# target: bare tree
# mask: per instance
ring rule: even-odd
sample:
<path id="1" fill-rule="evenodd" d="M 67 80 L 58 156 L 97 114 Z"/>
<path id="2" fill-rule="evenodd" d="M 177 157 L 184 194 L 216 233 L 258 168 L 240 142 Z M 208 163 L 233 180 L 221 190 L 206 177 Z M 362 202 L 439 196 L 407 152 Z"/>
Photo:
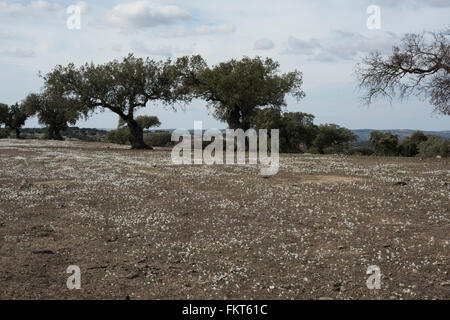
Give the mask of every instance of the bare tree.
<path id="1" fill-rule="evenodd" d="M 374 52 L 365 57 L 362 62 L 357 65 L 355 73 L 359 83 L 359 87 L 367 92 L 363 99 L 366 104 L 371 104 L 374 99 L 379 97 L 392 99 L 396 97 L 403 99 L 412 95 L 428 100 L 435 107 L 435 111 L 450 116 L 450 27 L 437 32 L 425 32 L 418 34 L 407 34 L 403 37 L 399 46 L 394 46 L 391 56 L 384 56 L 379 52 Z"/>

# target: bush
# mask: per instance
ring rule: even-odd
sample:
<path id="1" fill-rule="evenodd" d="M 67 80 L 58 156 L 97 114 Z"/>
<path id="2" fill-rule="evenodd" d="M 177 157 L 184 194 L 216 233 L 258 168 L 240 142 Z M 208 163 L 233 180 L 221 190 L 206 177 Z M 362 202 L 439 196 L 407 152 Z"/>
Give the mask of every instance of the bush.
<path id="1" fill-rule="evenodd" d="M 0 139 L 7 139 L 9 136 L 9 131 L 7 129 L 1 128 L 0 129 Z"/>
<path id="2" fill-rule="evenodd" d="M 421 131 L 417 131 L 410 136 L 405 139 L 399 146 L 399 152 L 401 156 L 410 157 L 416 156 L 419 152 L 419 144 L 427 140 L 427 136 L 422 132 Z"/>
<path id="3" fill-rule="evenodd" d="M 130 144 L 130 134 L 129 130 L 126 126 L 125 128 L 115 129 L 117 130 L 112 130 L 107 133 L 105 137 L 105 141 L 111 143 L 117 144 L 126 145 Z"/>
<path id="4" fill-rule="evenodd" d="M 419 144 L 419 156 L 424 157 L 434 157 L 438 156 L 445 157 L 450 157 L 450 140 L 441 138 L 437 136 L 428 136 L 426 141 Z"/>
<path id="5" fill-rule="evenodd" d="M 148 134 L 144 136 L 144 141 L 147 145 L 155 147 L 168 147 L 173 145 L 177 142 L 172 142 L 171 139 L 171 133 L 167 132 L 154 132 Z"/>
<path id="6" fill-rule="evenodd" d="M 339 126 L 335 124 L 329 124 L 325 125 L 319 125 L 318 132 L 312 143 L 312 147 L 310 148 L 309 152 L 323 154 L 342 153 L 346 152 L 349 148 L 349 144 L 356 139 L 356 135 L 348 129 Z"/>
<path id="7" fill-rule="evenodd" d="M 299 153 L 304 151 L 311 146 L 313 140 L 317 133 L 318 129 L 313 123 L 314 116 L 309 114 L 297 112 L 283 112 L 275 109 L 267 108 L 265 109 L 257 110 L 252 120 L 254 129 L 267 129 L 269 133 L 271 129 L 279 129 L 279 144 L 280 152 L 287 153 Z"/>
<path id="8" fill-rule="evenodd" d="M 398 156 L 399 152 L 399 147 L 398 145 L 399 141 L 398 136 L 394 135 L 390 132 L 383 133 L 379 131 L 371 131 L 370 142 L 374 149 L 374 154 L 381 156 Z"/>
<path id="9" fill-rule="evenodd" d="M 365 147 L 353 147 L 355 148 L 351 148 L 348 152 L 349 155 L 369 156 L 373 154 L 374 152 L 371 148 Z"/>

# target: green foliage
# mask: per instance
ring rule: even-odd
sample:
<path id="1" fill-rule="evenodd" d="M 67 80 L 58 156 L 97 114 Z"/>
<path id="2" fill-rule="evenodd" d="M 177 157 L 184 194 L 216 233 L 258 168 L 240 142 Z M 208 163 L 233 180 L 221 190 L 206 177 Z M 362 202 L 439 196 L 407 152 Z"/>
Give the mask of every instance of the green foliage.
<path id="1" fill-rule="evenodd" d="M 424 157 L 435 157 L 439 156 L 444 157 L 450 157 L 450 140 L 441 138 L 437 136 L 427 136 L 427 140 L 420 143 L 418 149 L 419 147 L 419 156 Z"/>
<path id="2" fill-rule="evenodd" d="M 398 136 L 394 135 L 390 132 L 383 133 L 378 131 L 372 131 L 370 139 L 371 145 L 373 146 L 375 155 L 384 156 L 397 156 L 399 153 L 399 141 Z"/>
<path id="3" fill-rule="evenodd" d="M 252 120 L 253 126 L 257 129 L 267 129 L 269 133 L 271 129 L 280 129 L 280 152 L 287 153 L 294 153 L 303 152 L 312 145 L 312 142 L 316 135 L 318 130 L 317 126 L 313 125 L 314 115 L 298 112 L 292 113 L 290 112 L 282 113 L 278 110 L 270 108 L 264 108 L 266 109 L 257 110 Z"/>
<path id="4" fill-rule="evenodd" d="M 174 144 L 171 140 L 172 135 L 168 132 L 153 132 L 144 136 L 144 140 L 146 144 L 156 147 L 168 147 L 173 145 Z"/>
<path id="5" fill-rule="evenodd" d="M 47 139 L 62 140 L 62 134 L 69 126 L 69 124 L 74 125 L 78 120 L 84 116 L 87 117 L 88 110 L 81 105 L 77 100 L 67 97 L 60 91 L 46 89 L 40 94 L 30 94 L 23 102 L 23 106 L 28 114 L 37 114 L 39 123 L 47 127 Z"/>
<path id="6" fill-rule="evenodd" d="M 159 120 L 156 116 L 139 116 L 135 119 L 141 129 L 142 128 L 143 130 L 147 130 L 153 127 L 159 127 L 161 124 Z M 127 125 L 125 121 L 121 118 L 119 118 L 119 121 L 118 128 L 121 128 Z"/>
<path id="7" fill-rule="evenodd" d="M 120 128 L 118 129 L 109 131 L 106 135 L 105 137 L 105 141 L 111 143 L 117 144 L 128 145 L 130 142 L 130 132 L 128 128 Z"/>
<path id="8" fill-rule="evenodd" d="M 407 157 L 411 157 L 415 156 L 420 153 L 419 152 L 419 144 L 427 140 L 427 136 L 422 132 L 421 131 L 417 131 L 402 141 L 399 146 L 399 154 L 402 156 Z"/>
<path id="9" fill-rule="evenodd" d="M 3 125 L 7 126 L 6 125 L 7 121 L 8 121 L 9 113 L 9 109 L 8 105 L 1 103 L 0 104 L 0 126 Z"/>
<path id="10" fill-rule="evenodd" d="M 313 153 L 325 154 L 338 153 L 344 153 L 349 149 L 349 145 L 352 141 L 356 140 L 356 135 L 353 134 L 351 130 L 341 127 L 335 124 L 328 124 L 324 125 L 319 125 L 317 134 L 312 142 L 312 145 L 309 151 Z"/>
<path id="11" fill-rule="evenodd" d="M 20 134 L 21 128 L 25 123 L 26 120 L 29 116 L 25 110 L 23 105 L 16 104 L 9 106 L 5 104 L 0 104 L 0 125 L 4 125 L 5 129 L 9 135 L 9 131 L 15 131 L 16 135 L 16 138 L 20 138 Z"/>
<path id="12" fill-rule="evenodd" d="M 347 153 L 350 155 L 367 156 L 369 156 L 373 154 L 375 152 L 370 148 L 362 146 L 357 146 L 359 147 L 354 147 L 350 149 L 349 149 Z"/>
<path id="13" fill-rule="evenodd" d="M 268 107 L 278 110 L 286 105 L 285 96 L 290 93 L 298 99 L 304 98 L 304 93 L 301 88 L 303 81 L 301 72 L 297 71 L 279 75 L 279 63 L 269 58 L 263 59 L 259 57 L 253 58 L 245 57 L 239 61 L 234 59 L 219 64 L 211 68 L 207 67 L 199 71 L 194 82 L 194 90 L 197 96 L 207 101 L 213 110 L 213 114 L 217 119 L 227 122 L 230 129 L 241 129 L 246 130 L 251 127 L 251 120 L 257 108 Z"/>
<path id="14" fill-rule="evenodd" d="M 121 118 L 119 118 L 118 129 L 111 132 L 110 136 L 106 135 L 111 141 L 108 142 L 123 144 L 130 144 L 122 141 L 127 138 L 129 143 L 131 140 L 132 133 L 130 128 L 126 122 Z M 161 124 L 159 120 L 156 116 L 139 116 L 133 121 L 135 121 L 139 129 L 145 129 L 147 130 L 152 127 L 159 127 Z M 147 138 L 143 135 L 143 139 L 144 144 L 150 147 L 152 146 L 160 146 L 162 137 L 155 139 L 156 144 L 154 145 L 151 143 L 153 138 Z M 125 130 L 123 132 L 120 130 Z"/>
<path id="15" fill-rule="evenodd" d="M 9 131 L 7 129 L 1 128 L 0 129 L 0 139 L 5 139 L 9 137 Z"/>
<path id="16" fill-rule="evenodd" d="M 134 55 L 130 54 L 121 61 L 115 60 L 101 65 L 87 64 L 77 68 L 72 64 L 65 66 L 58 66 L 44 77 L 46 88 L 62 88 L 66 95 L 73 97 L 89 110 L 93 110 L 99 107 L 108 109 L 117 114 L 126 122 L 130 130 L 130 141 L 133 149 L 144 149 L 149 147 L 143 142 L 143 131 L 134 118 L 134 114 L 137 109 L 145 107 L 149 101 L 159 101 L 166 105 L 172 105 L 177 102 L 189 102 L 192 98 L 190 90 L 184 89 L 183 72 L 188 73 L 188 69 L 179 70 L 180 66 L 169 59 L 162 61 L 156 61 L 149 59 L 136 58 Z M 189 68 L 189 64 L 179 63 L 185 68 Z M 182 61 L 191 61 L 187 58 Z"/>

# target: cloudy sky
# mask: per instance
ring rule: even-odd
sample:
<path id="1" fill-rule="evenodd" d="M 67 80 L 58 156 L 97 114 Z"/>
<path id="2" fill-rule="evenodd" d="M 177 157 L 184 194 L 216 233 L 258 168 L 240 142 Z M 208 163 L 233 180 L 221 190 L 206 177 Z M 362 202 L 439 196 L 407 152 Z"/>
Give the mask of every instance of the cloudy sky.
<path id="1" fill-rule="evenodd" d="M 439 29 L 450 24 L 450 0 L 325 0 L 321 1 L 291 0 L 268 1 L 264 0 L 193 0 L 91 1 L 87 2 L 34 0 L 36 1 L 0 1 L 0 101 L 11 104 L 24 98 L 28 93 L 38 91 L 43 84 L 37 72 L 47 72 L 57 64 L 93 62 L 101 63 L 133 53 L 158 59 L 199 53 L 212 65 L 224 60 L 245 56 L 269 56 L 279 61 L 283 72 L 299 69 L 304 75 L 304 86 L 307 96 L 299 103 L 289 98 L 288 110 L 315 114 L 317 123 L 336 123 L 350 128 L 450 130 L 450 118 L 433 114 L 433 108 L 426 102 L 413 99 L 403 102 L 380 101 L 368 108 L 361 104 L 353 75 L 354 67 L 360 57 L 370 51 L 377 50 L 388 53 L 404 33 Z M 149 105 L 139 113 L 157 115 L 165 128 L 193 127 L 193 120 L 203 120 L 205 127 L 225 128 L 225 124 L 217 122 L 208 112 L 203 101 L 195 101 L 183 111 L 174 112 L 157 105 Z M 118 117 L 106 111 L 77 124 L 81 127 L 114 128 Z M 67 8 L 75 3 L 81 8 L 81 30 L 67 29 Z M 366 22 L 369 16 L 367 9 L 371 4 L 381 7 L 381 30 L 368 30 Z M 39 126 L 35 118 L 26 122 L 29 127 Z"/>

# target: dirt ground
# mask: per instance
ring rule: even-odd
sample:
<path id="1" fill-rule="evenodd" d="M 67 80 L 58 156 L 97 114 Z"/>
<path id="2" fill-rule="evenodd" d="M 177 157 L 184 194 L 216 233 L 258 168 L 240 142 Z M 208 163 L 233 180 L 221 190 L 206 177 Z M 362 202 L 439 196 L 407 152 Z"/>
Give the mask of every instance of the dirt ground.
<path id="1" fill-rule="evenodd" d="M 0 140 L 0 299 L 164 299 L 450 299 L 449 250 L 450 220 L 450 161 L 446 159 L 391 158 L 301 155 L 282 155 L 280 171 L 275 177 L 263 178 L 255 166 L 206 165 L 178 166 L 172 164 L 169 150 L 132 151 L 119 146 L 97 143 Z M 367 270 L 373 264 L 381 269 L 381 290 L 369 290 L 366 285 Z M 81 290 L 69 290 L 66 285 L 70 264 L 81 268 Z"/>

